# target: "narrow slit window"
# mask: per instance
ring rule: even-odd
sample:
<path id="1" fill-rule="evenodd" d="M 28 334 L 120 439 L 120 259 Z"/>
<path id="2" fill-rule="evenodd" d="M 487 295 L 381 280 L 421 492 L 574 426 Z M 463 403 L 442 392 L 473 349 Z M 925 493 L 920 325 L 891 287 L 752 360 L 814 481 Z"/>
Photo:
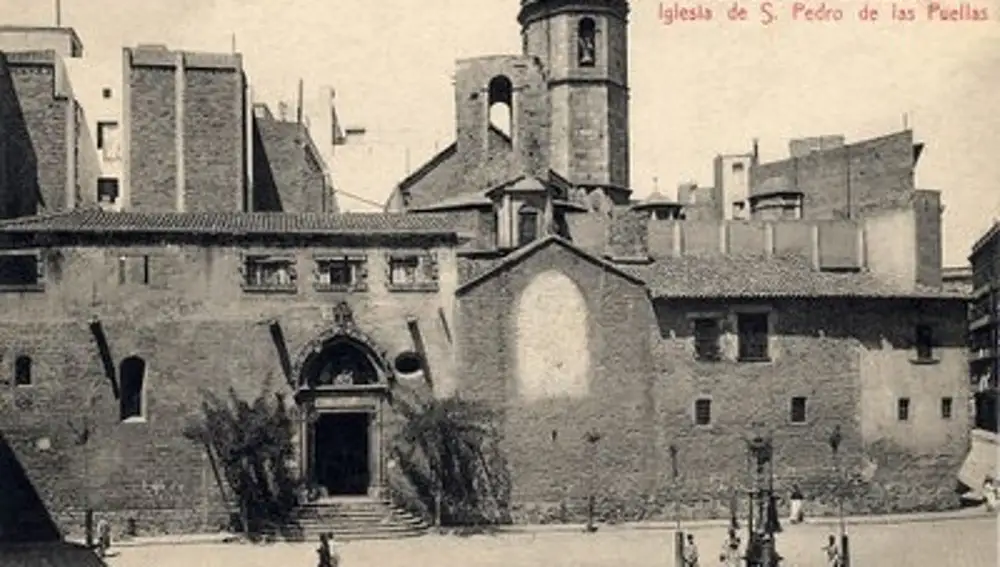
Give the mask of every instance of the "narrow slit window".
<path id="1" fill-rule="evenodd" d="M 696 400 L 694 410 L 695 424 L 702 426 L 711 425 L 712 416 L 711 399 L 703 398 Z"/>
<path id="2" fill-rule="evenodd" d="M 909 421 L 910 417 L 910 398 L 900 398 L 897 402 L 897 420 L 902 422 L 905 421 Z"/>
<path id="3" fill-rule="evenodd" d="M 15 361 L 15 385 L 20 386 L 29 386 L 32 382 L 32 358 L 29 356 L 24 355 L 16 357 Z"/>
<path id="4" fill-rule="evenodd" d="M 806 397 L 791 397 L 790 420 L 793 423 L 805 423 L 807 420 L 807 401 Z"/>

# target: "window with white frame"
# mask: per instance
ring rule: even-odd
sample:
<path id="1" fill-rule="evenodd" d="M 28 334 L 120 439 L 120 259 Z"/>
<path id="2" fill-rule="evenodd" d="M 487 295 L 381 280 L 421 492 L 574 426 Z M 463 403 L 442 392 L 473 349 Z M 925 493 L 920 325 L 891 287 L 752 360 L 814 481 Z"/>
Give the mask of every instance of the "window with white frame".
<path id="1" fill-rule="evenodd" d="M 243 288 L 250 291 L 295 291 L 297 283 L 297 278 L 294 256 L 258 254 L 248 254 L 243 257 Z"/>
<path id="2" fill-rule="evenodd" d="M 765 312 L 737 313 L 738 351 L 739 361 L 753 362 L 766 361 L 770 360 L 769 337 L 769 314 Z"/>
<path id="3" fill-rule="evenodd" d="M 367 261 L 365 255 L 330 255 L 316 257 L 315 288 L 322 291 L 357 291 L 367 288 Z"/>
<path id="4" fill-rule="evenodd" d="M 437 260 L 433 252 L 420 252 L 418 253 L 401 253 L 391 254 L 388 259 L 389 269 L 388 280 L 390 289 L 397 290 L 436 290 L 438 286 L 438 271 Z"/>
<path id="5" fill-rule="evenodd" d="M 721 360 L 721 328 L 719 318 L 710 316 L 700 316 L 693 318 L 692 322 L 694 339 L 694 350 L 695 358 L 700 361 L 713 362 Z"/>

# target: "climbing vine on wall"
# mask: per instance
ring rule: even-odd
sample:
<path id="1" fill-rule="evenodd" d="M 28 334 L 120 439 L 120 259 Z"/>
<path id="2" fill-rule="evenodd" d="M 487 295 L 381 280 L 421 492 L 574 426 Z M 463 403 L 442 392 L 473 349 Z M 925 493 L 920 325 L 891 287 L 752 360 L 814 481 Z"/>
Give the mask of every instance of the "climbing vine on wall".
<path id="1" fill-rule="evenodd" d="M 200 414 L 186 429 L 185 436 L 205 448 L 216 470 L 220 487 L 238 507 L 240 529 L 250 537 L 287 526 L 296 502 L 297 481 L 288 466 L 293 453 L 293 421 L 287 412 L 284 397 L 279 393 L 264 392 L 251 402 L 242 399 L 231 388 L 227 396 L 221 397 L 209 392 L 205 392 Z"/>
<path id="2" fill-rule="evenodd" d="M 439 525 L 476 525 L 509 523 L 510 480 L 507 464 L 499 448 L 499 437 L 492 411 L 483 404 L 458 398 L 437 399 L 430 396 L 400 397 L 394 399 L 394 405 L 406 420 L 393 445 L 393 459 L 419 507 L 429 513 Z"/>

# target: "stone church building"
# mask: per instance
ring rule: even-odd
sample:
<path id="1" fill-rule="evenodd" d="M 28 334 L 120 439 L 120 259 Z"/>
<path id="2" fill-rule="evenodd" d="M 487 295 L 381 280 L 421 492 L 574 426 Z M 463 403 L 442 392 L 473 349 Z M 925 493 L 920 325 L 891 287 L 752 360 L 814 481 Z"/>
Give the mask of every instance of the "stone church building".
<path id="1" fill-rule="evenodd" d="M 970 410 L 965 348 L 965 297 L 941 288 L 941 194 L 916 188 L 914 172 L 923 148 L 908 130 L 849 144 L 841 136 L 794 140 L 787 159 L 763 164 L 756 153 L 717 156 L 712 186 L 682 185 L 676 200 L 657 194 L 635 200 L 629 173 L 628 3 L 624 0 L 521 0 L 522 54 L 459 60 L 455 78 L 456 141 L 394 187 L 383 213 L 339 213 L 308 131 L 250 103 L 240 55 L 180 52 L 150 45 L 123 50 L 121 173 L 114 210 L 101 209 L 95 185 L 81 180 L 74 159 L 87 150 L 72 112 L 33 110 L 73 107 L 72 89 L 59 96 L 61 59 L 74 57 L 72 49 L 0 46 L 0 125 L 25 135 L 0 141 L 0 202 L 8 220 L 0 224 L 0 438 L 0 466 L 19 472 L 62 528 L 79 529 L 85 506 L 148 530 L 202 530 L 215 525 L 222 501 L 205 452 L 181 435 L 207 391 L 234 389 L 250 398 L 272 387 L 317 417 L 297 423 L 297 468 L 333 496 L 392 497 L 401 481 L 386 451 L 401 422 L 388 394 L 400 386 L 430 384 L 436 395 L 484 400 L 499 411 L 516 521 L 545 521 L 562 509 L 578 515 L 594 485 L 600 514 L 612 519 L 669 515 L 677 499 L 685 516 L 724 515 L 734 491 L 747 483 L 746 439 L 760 433 L 773 438 L 778 488 L 797 482 L 824 507 L 838 478 L 827 439 L 835 427 L 844 435 L 839 455 L 853 486 L 852 508 L 874 499 L 884 509 L 903 510 L 953 499 L 955 473 L 968 448 Z M 491 123 L 497 104 L 509 113 L 508 128 Z M 8 527 L 19 514 L 8 504 L 0 523 Z M 51 39 L 67 30 L 39 30 Z"/>

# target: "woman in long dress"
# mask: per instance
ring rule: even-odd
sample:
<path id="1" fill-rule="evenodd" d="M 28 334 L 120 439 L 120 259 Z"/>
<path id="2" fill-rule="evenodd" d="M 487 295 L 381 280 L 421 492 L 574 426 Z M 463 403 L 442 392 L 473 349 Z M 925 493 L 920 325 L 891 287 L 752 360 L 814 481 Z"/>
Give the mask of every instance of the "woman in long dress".
<path id="1" fill-rule="evenodd" d="M 789 522 L 793 524 L 802 522 L 804 517 L 803 506 L 804 497 L 801 491 L 797 485 L 793 485 L 792 491 L 790 497 L 790 502 L 791 506 L 790 511 Z"/>

